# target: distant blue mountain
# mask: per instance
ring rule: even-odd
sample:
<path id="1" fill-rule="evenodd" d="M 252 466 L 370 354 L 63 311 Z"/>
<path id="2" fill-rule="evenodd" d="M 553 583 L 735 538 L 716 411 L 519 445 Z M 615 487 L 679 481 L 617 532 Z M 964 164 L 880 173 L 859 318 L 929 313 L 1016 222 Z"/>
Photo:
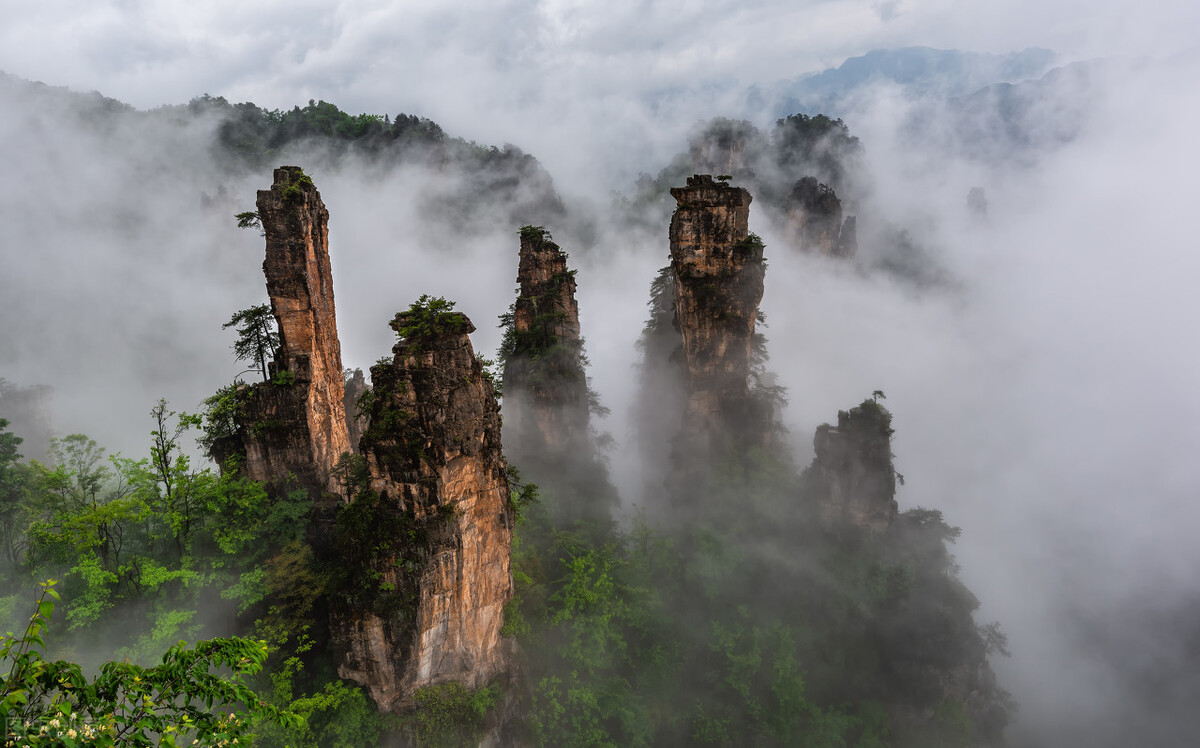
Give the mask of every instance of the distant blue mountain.
<path id="1" fill-rule="evenodd" d="M 1035 47 L 1003 55 L 915 47 L 892 50 L 874 50 L 858 57 L 849 58 L 838 67 L 751 89 L 747 96 L 755 108 L 767 107 L 778 118 L 794 113 L 840 115 L 845 108 L 847 98 L 863 86 L 879 83 L 896 84 L 915 94 L 929 94 L 947 98 L 964 96 L 996 84 L 1018 82 L 1043 76 L 1055 61 L 1055 52 Z"/>

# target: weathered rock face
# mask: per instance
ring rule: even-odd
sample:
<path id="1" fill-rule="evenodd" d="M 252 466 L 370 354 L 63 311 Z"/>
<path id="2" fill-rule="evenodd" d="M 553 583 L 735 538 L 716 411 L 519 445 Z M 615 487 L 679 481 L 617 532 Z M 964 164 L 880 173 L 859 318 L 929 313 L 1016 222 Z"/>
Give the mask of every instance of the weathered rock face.
<path id="1" fill-rule="evenodd" d="M 849 216 L 843 226 L 841 202 L 832 188 L 820 183 L 814 177 L 808 176 L 796 182 L 786 202 L 786 221 L 793 245 L 805 250 L 830 255 L 846 256 L 854 254 L 857 248 L 854 216 Z"/>
<path id="2" fill-rule="evenodd" d="M 512 455 L 534 455 L 550 450 L 560 451 L 587 439 L 589 417 L 586 374 L 581 359 L 581 341 L 574 273 L 567 268 L 567 256 L 542 228 L 528 227 L 522 230 L 518 275 L 519 295 L 513 307 L 512 333 L 506 350 L 503 382 L 506 404 L 506 445 Z"/>
<path id="3" fill-rule="evenodd" d="M 370 424 L 360 443 L 374 500 L 363 528 L 396 527 L 403 536 L 391 545 L 392 550 L 372 560 L 379 591 L 370 607 L 335 610 L 332 629 L 342 652 L 338 674 L 367 688 L 383 712 L 409 707 L 415 688 L 454 680 L 477 689 L 506 669 L 501 639 L 503 608 L 512 595 L 510 564 L 512 521 L 505 462 L 501 451 L 499 411 L 490 382 L 486 380 L 466 335 L 475 329 L 462 313 L 445 313 L 419 333 L 411 330 L 415 319 L 405 312 L 391 323 L 397 331 L 410 330 L 394 348 L 394 362 L 373 367 Z"/>
<path id="4" fill-rule="evenodd" d="M 752 363 L 752 345 L 764 280 L 763 245 L 748 233 L 748 218 L 751 195 L 744 189 L 713 181 L 711 175 L 690 176 L 685 187 L 670 190 L 678 204 L 670 225 L 670 241 L 674 287 L 674 324 L 682 337 L 682 352 L 688 380 L 688 399 L 683 436 L 694 443 L 684 449 L 705 448 L 705 457 L 715 455 L 725 441 L 750 445 L 767 439 L 769 415 L 750 394 L 749 381 Z"/>
<path id="5" fill-rule="evenodd" d="M 244 406 L 243 440 L 247 456 L 243 468 L 252 479 L 275 484 L 291 476 L 316 495 L 337 490 L 331 474 L 338 457 L 349 450 L 344 401 L 344 386 L 328 248 L 328 214 L 316 188 L 299 167 L 284 166 L 275 170 L 272 189 L 258 192 L 257 204 L 266 238 L 266 258 L 263 265 L 272 310 L 278 322 L 281 343 L 271 367 L 272 381 L 254 387 Z"/>
<path id="6" fill-rule="evenodd" d="M 849 411 L 839 411 L 837 427 L 826 424 L 819 426 L 814 437 L 815 459 L 806 474 L 817 500 L 820 519 L 828 529 L 852 527 L 881 531 L 889 527 L 897 516 L 898 508 L 895 500 L 896 476 L 890 449 L 891 414 L 873 400 L 867 400 Z"/>
<path id="7" fill-rule="evenodd" d="M 357 452 L 360 440 L 369 423 L 367 414 L 359 412 L 358 404 L 359 400 L 370 388 L 361 369 L 355 369 L 353 374 L 348 378 L 344 380 L 344 406 L 349 443 L 352 452 Z"/>

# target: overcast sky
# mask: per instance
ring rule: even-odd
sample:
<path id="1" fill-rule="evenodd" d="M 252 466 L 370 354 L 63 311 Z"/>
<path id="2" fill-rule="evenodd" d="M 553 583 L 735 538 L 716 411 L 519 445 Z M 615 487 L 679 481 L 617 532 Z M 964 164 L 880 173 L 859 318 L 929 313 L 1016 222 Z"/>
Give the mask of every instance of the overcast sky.
<path id="1" fill-rule="evenodd" d="M 1200 116 L 1200 3 L 1190 0 L 1091 2 L 1056 0 L 964 1 L 696 2 L 233 2 L 4 0 L 0 70 L 49 84 L 99 92 L 142 108 L 185 102 L 203 93 L 280 109 L 322 98 L 350 112 L 427 115 L 452 134 L 490 143 L 512 142 L 538 157 L 566 195 L 600 204 L 639 171 L 657 172 L 699 118 L 724 114 L 728 92 L 834 66 L 871 49 L 916 45 L 999 53 L 1037 46 L 1053 49 L 1063 62 L 1104 57 L 1122 61 L 1091 95 L 1092 118 L 1077 140 L 1028 169 L 991 168 L 906 146 L 895 127 L 914 104 L 881 90 L 846 120 L 865 145 L 877 202 L 859 226 L 888 221 L 913 229 L 960 282 L 961 295 L 922 295 L 882 277 L 864 277 L 814 258 L 784 254 L 752 211 L 752 228 L 765 234 L 770 262 L 765 300 L 773 365 L 792 394 L 786 420 L 803 461 L 814 425 L 882 388 L 895 415 L 897 468 L 909 479 L 898 501 L 943 509 L 965 532 L 956 549 L 969 587 L 984 601 L 980 620 L 998 619 L 1009 633 L 1013 659 L 997 663 L 1003 683 L 1021 701 L 1020 745 L 1070 745 L 1084 728 L 1097 746 L 1123 726 L 1160 718 L 1130 673 L 1184 663 L 1195 629 L 1171 605 L 1200 598 L 1196 448 L 1200 443 L 1200 357 L 1195 352 L 1200 260 L 1194 229 L 1200 156 L 1194 126 Z M 137 455 L 149 422 L 134 422 L 162 395 L 188 409 L 237 372 L 219 328 L 232 310 L 262 302 L 261 239 L 196 210 L 196 193 L 221 179 L 206 166 L 203 144 L 180 133 L 144 136 L 87 132 L 66 118 L 0 111 L 0 220 L 4 227 L 0 310 L 19 319 L 0 336 L 0 377 L 55 386 L 56 423 Z M 498 335 L 489 320 L 509 305 L 517 260 L 513 226 L 437 257 L 411 237 L 423 175 L 405 172 L 368 191 L 347 172 L 313 175 L 329 207 L 340 330 L 348 365 L 366 366 L 391 345 L 386 316 L 424 291 L 458 298 L 477 326 L 476 347 L 494 351 Z M 666 226 L 657 234 L 633 239 L 601 228 L 598 253 L 579 254 L 580 305 L 597 387 L 613 411 L 618 440 L 649 280 L 666 256 Z M 1169 611 L 1151 646 L 1132 609 L 1147 599 Z M 973 227 L 963 209 L 969 187 L 986 186 L 991 224 Z M 247 210 L 265 174 L 230 188 Z M 1109 645 L 1080 637 L 1082 623 L 1102 622 Z"/>
<path id="2" fill-rule="evenodd" d="M 455 134 L 485 142 L 512 142 L 538 155 L 553 171 L 587 166 L 570 154 L 585 131 L 612 152 L 634 138 L 653 143 L 657 119 L 638 102 L 651 92 L 734 82 L 741 86 L 789 78 L 833 66 L 871 49 L 916 45 L 999 53 L 1040 45 L 1058 52 L 1066 61 L 1101 56 L 1166 56 L 1195 46 L 1200 4 L 1186 0 L 1086 2 L 1082 0 L 787 0 L 658 1 L 500 0 L 386 2 L 377 0 L 258 0 L 254 2 L 161 0 L 49 0 L 25 3 L 8 1 L 0 33 L 0 69 L 33 80 L 100 92 L 142 108 L 185 101 L 203 92 L 274 109 L 323 98 L 353 113 L 410 113 L 430 117 Z M 602 132 L 593 126 L 607 117 L 612 123 Z"/>

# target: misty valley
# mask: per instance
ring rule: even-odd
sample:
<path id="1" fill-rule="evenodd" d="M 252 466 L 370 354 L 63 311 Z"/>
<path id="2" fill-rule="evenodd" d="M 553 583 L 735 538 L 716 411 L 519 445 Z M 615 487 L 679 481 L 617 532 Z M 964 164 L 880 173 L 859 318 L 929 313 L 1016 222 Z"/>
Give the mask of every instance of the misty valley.
<path id="1" fill-rule="evenodd" d="M 1005 746 L 1019 707 L 1000 663 L 1010 655 L 1004 624 L 960 576 L 954 545 L 970 546 L 929 470 L 942 459 L 907 462 L 902 440 L 927 448 L 930 432 L 960 428 L 955 402 L 925 415 L 892 386 L 898 383 L 970 368 L 897 329 L 948 326 L 977 290 L 940 244 L 939 220 L 981 247 L 996 218 L 991 185 L 967 181 L 952 210 L 892 211 L 867 157 L 874 144 L 849 121 L 806 107 L 796 90 L 769 124 L 719 117 L 698 123 L 673 158 L 602 198 L 580 194 L 590 175 L 554 173 L 516 145 L 478 145 L 416 115 L 352 115 L 325 101 L 276 110 L 209 96 L 151 110 L 2 76 L 5 135 L 30 161 L 13 161 L 14 182 L 39 183 L 54 164 L 46 199 L 4 207 L 28 260 L 10 258 L 0 308 L 41 338 L 7 335 L 0 349 L 0 595 L 0 717 L 13 746 L 772 746 L 891 748 Z M 944 112 L 917 111 L 897 126 L 916 142 L 940 137 L 956 159 L 1029 165 L 1077 137 L 1086 112 L 1069 110 L 1053 130 L 1033 126 L 1034 102 L 1064 83 L 1065 72 L 1022 88 L 957 91 Z M 960 418 L 986 432 L 987 391 Z M 834 103 L 830 76 L 810 81 L 810 95 Z M 961 490 L 965 469 L 946 458 L 946 483 Z M 1038 49 L 1018 58 L 1033 71 L 1049 65 Z"/>

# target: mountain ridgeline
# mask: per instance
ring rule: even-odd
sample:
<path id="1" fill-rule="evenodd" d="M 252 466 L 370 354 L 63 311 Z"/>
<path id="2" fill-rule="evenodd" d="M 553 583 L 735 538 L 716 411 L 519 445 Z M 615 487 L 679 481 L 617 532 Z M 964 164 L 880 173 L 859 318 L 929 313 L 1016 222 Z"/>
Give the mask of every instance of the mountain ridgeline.
<path id="1" fill-rule="evenodd" d="M 750 192 L 701 173 L 671 191 L 678 204 L 669 229 L 671 264 L 654 284 L 653 316 L 643 341 L 643 384 L 679 390 L 651 405 L 657 424 L 673 423 L 666 449 L 650 454 L 661 482 L 647 491 L 643 518 L 623 521 L 591 414 L 602 411 L 588 385 L 574 274 L 545 227 L 519 229 L 518 297 L 502 321 L 503 442 L 496 383 L 470 345 L 471 322 L 446 299 L 423 297 L 395 316 L 393 356 L 372 366 L 370 386 L 340 365 L 324 206 L 313 182 L 298 167 L 281 167 L 257 204 L 266 236 L 265 274 L 280 341 L 267 381 L 225 391 L 231 418 L 209 444 L 226 471 L 260 480 L 273 494 L 300 496 L 313 506 L 302 563 L 324 578 L 307 609 L 302 659 L 365 689 L 380 713 L 395 715 L 381 730 L 399 745 L 1000 745 L 1011 705 L 986 663 L 999 631 L 972 622 L 976 601 L 958 580 L 945 544 L 958 534 L 933 510 L 897 511 L 889 414 L 876 395 L 817 430 L 813 465 L 798 472 L 776 421 L 780 393 L 764 385 L 765 343 L 756 331 L 765 270 L 763 242 L 748 231 Z"/>

